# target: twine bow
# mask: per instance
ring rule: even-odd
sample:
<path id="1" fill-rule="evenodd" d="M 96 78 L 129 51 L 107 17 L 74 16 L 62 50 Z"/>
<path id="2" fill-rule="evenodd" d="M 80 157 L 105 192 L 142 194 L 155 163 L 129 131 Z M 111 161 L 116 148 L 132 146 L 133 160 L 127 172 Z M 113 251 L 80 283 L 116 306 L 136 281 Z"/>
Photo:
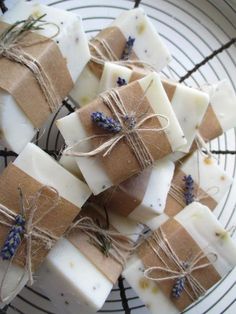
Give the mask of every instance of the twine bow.
<path id="1" fill-rule="evenodd" d="M 91 139 L 108 136 L 106 134 L 98 135 L 94 135 L 78 141 L 74 146 L 66 148 L 63 154 L 67 155 L 71 155 L 77 157 L 88 157 L 95 156 L 99 154 L 103 153 L 103 157 L 107 156 L 120 141 L 125 138 L 129 146 L 132 150 L 142 170 L 149 166 L 153 164 L 154 161 L 152 155 L 139 134 L 141 132 L 160 132 L 165 130 L 169 125 L 169 120 L 167 116 L 160 114 L 149 114 L 143 113 L 143 118 L 139 121 L 137 121 L 139 117 L 134 113 L 129 114 L 117 90 L 113 89 L 105 93 L 100 96 L 104 102 L 113 114 L 121 126 L 121 130 L 105 142 L 93 150 L 89 152 L 75 152 L 71 151 L 75 145 L 76 146 L 82 142 L 91 140 Z M 158 117 L 163 119 L 167 122 L 165 126 L 160 128 L 146 128 L 142 126 L 146 121 Z M 144 92 L 143 96 L 140 101 L 137 105 L 137 109 L 141 105 L 149 88 L 152 85 L 153 81 L 150 81 L 149 85 Z"/>
<path id="2" fill-rule="evenodd" d="M 37 241 L 43 247 L 50 249 L 55 244 L 58 239 L 58 237 L 45 229 L 37 226 L 53 209 L 57 207 L 60 198 L 58 192 L 53 187 L 47 186 L 43 186 L 35 193 L 27 199 L 20 190 L 20 214 L 25 221 L 21 239 L 16 247 L 14 247 L 14 251 L 8 262 L 7 267 L 0 285 L 0 298 L 1 302 L 6 302 L 15 294 L 25 275 L 27 272 L 29 279 L 29 284 L 33 285 L 32 262 L 32 256 L 37 254 L 37 250 L 32 252 L 33 241 Z M 8 296 L 4 297 L 3 292 L 6 279 L 12 263 L 23 240 L 26 242 L 25 261 L 24 271 L 17 284 L 14 290 L 10 292 Z M 0 221 L 0 225 L 10 228 L 11 231 L 18 215 L 13 211 L 1 204 L 0 205 L 0 213 L 1 217 Z M 47 210 L 39 217 L 35 217 L 40 206 L 47 206 Z M 54 195 L 53 199 L 44 194 L 46 191 L 51 191 Z M 4 249 L 6 242 L 2 250 Z"/>
<path id="3" fill-rule="evenodd" d="M 95 63 L 103 66 L 106 62 L 111 62 L 119 65 L 128 67 L 132 69 L 132 65 L 135 65 L 140 66 L 146 68 L 151 71 L 155 71 L 154 67 L 149 63 L 145 61 L 136 59 L 134 60 L 128 60 L 128 58 L 121 60 L 118 58 L 106 40 L 107 39 L 93 38 L 94 41 L 96 41 L 101 44 L 101 45 L 105 52 L 105 54 L 94 44 L 90 41 L 89 43 L 90 49 L 91 51 L 91 48 L 95 51 L 96 55 L 92 54 L 91 59 L 91 61 Z"/>
<path id="4" fill-rule="evenodd" d="M 124 267 L 126 259 L 128 254 L 135 250 L 138 246 L 133 244 L 135 243 L 128 237 L 132 234 L 122 234 L 118 231 L 105 228 L 98 222 L 94 221 L 91 217 L 81 217 L 74 223 L 70 227 L 67 232 L 67 235 L 76 230 L 80 230 L 87 234 L 92 244 L 99 248 L 106 257 L 110 256 L 114 259 L 123 267 Z"/>
<path id="5" fill-rule="evenodd" d="M 169 280 L 175 280 L 172 290 L 172 296 L 176 298 L 180 297 L 183 291 L 185 291 L 193 301 L 200 296 L 205 293 L 205 288 L 201 284 L 194 276 L 194 272 L 197 270 L 204 269 L 212 265 L 216 261 L 218 257 L 216 253 L 211 252 L 207 254 L 200 252 L 189 261 L 181 261 L 180 259 L 171 246 L 167 238 L 164 234 L 161 228 L 154 233 L 152 237 L 148 238 L 147 241 L 153 251 L 157 256 L 163 264 L 165 266 L 156 266 L 147 268 L 144 272 L 144 276 L 148 279 L 158 282 Z M 170 262 L 175 268 L 171 268 L 163 257 L 163 252 Z M 191 291 L 188 290 L 185 285 L 185 280 L 190 285 Z M 212 261 L 206 262 L 202 261 L 206 258 L 211 259 L 212 257 Z M 163 272 L 164 273 L 170 274 L 166 276 L 162 276 Z M 155 276 L 150 275 L 153 272 L 155 272 Z"/>
<path id="6" fill-rule="evenodd" d="M 4 57 L 11 61 L 16 62 L 26 67 L 31 71 L 39 86 L 50 108 L 51 112 L 54 112 L 58 107 L 61 101 L 59 96 L 54 89 L 54 88 L 50 79 L 40 63 L 33 57 L 21 48 L 32 46 L 45 42 L 46 42 L 58 35 L 59 31 L 59 27 L 53 23 L 48 23 L 42 22 L 42 18 L 46 15 L 43 15 L 36 19 L 31 16 L 30 15 L 28 19 L 16 22 L 0 34 L 0 57 Z M 24 42 L 24 38 L 28 35 L 31 30 L 40 30 L 43 26 L 49 24 L 56 26 L 57 30 L 56 34 L 48 38 L 34 42 Z"/>

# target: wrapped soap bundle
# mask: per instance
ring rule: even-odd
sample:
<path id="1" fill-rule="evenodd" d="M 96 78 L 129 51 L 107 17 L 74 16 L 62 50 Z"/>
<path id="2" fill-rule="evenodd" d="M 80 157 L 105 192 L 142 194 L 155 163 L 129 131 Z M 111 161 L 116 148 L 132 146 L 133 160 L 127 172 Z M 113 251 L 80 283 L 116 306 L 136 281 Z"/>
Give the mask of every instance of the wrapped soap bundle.
<path id="1" fill-rule="evenodd" d="M 86 184 L 82 182 L 72 175 L 62 167 L 48 155 L 39 148 L 33 144 L 28 144 L 15 161 L 6 168 L 0 178 L 0 245 L 1 249 L 0 254 L 0 278 L 1 286 L 0 290 L 1 306 L 11 301 L 24 286 L 28 280 L 31 285 L 33 281 L 33 275 L 45 258 L 48 253 L 59 239 L 65 232 L 79 212 L 82 206 L 89 197 L 91 193 Z"/>
<path id="2" fill-rule="evenodd" d="M 187 143 L 184 135 L 170 104 L 160 80 L 158 74 L 153 73 L 140 80 L 134 82 L 121 88 L 112 90 L 100 95 L 97 99 L 72 114 L 57 121 L 57 125 L 63 136 L 68 146 L 67 153 L 74 156 L 85 179 L 94 194 L 96 195 L 114 185 L 118 184 L 148 167 L 152 165 L 154 161 L 160 159 L 174 151 L 178 150 Z"/>
<path id="3" fill-rule="evenodd" d="M 150 312 L 154 314 L 158 312 L 172 314 L 181 312 L 205 293 L 233 268 L 236 264 L 236 245 L 228 233 L 221 225 L 207 207 L 199 203 L 194 202 L 183 210 L 173 218 L 170 219 L 155 231 L 140 247 L 137 252 L 129 261 L 123 275 L 145 304 Z"/>
<path id="4" fill-rule="evenodd" d="M 187 205 L 195 201 L 201 202 L 201 203 L 209 208 L 213 211 L 228 191 L 234 179 L 231 177 L 217 165 L 217 161 L 211 156 L 207 155 L 201 151 L 195 151 L 195 152 L 187 156 L 180 162 L 176 163 L 174 175 L 171 183 L 169 192 L 167 197 L 163 214 L 152 219 L 147 219 L 145 223 L 153 230 L 158 226 L 159 226 L 165 221 L 179 213 Z"/>
<path id="5" fill-rule="evenodd" d="M 58 9 L 38 4 L 19 1 L 14 7 L 3 15 L 0 19 L 0 66 L 1 70 L 0 79 L 0 126 L 1 142 L 17 153 L 20 153 L 26 144 L 32 139 L 36 132 L 46 121 L 51 113 L 55 112 L 61 105 L 61 101 L 65 98 L 72 88 L 75 81 L 88 61 L 90 57 L 89 49 L 81 21 L 75 14 Z"/>
<path id="6" fill-rule="evenodd" d="M 182 154 L 178 153 L 174 154 L 175 156 L 184 155 L 183 153 L 188 153 L 193 142 L 199 127 L 207 110 L 209 102 L 209 97 L 207 93 L 178 83 L 162 79 L 162 83 L 171 105 L 186 138 L 187 142 L 181 149 Z M 138 78 L 133 70 L 113 63 L 107 62 L 105 65 L 99 85 L 99 92 L 103 92 L 114 87 L 125 85 Z M 140 75 L 139 79 L 145 76 L 144 74 Z M 191 115 L 188 113 L 191 112 Z"/>
<path id="7" fill-rule="evenodd" d="M 96 196 L 91 196 L 90 200 L 95 203 L 105 206 L 109 210 L 130 218 L 141 223 L 145 223 L 146 221 L 155 217 L 163 213 L 166 205 L 166 200 L 170 187 L 174 171 L 174 163 L 168 160 L 162 160 L 155 162 L 153 166 L 146 169 L 139 174 L 130 178 L 118 185 L 111 188 Z"/>
<path id="8" fill-rule="evenodd" d="M 95 99 L 98 93 L 99 83 L 103 69 L 104 63 L 108 61 L 126 66 L 132 68 L 134 72 L 133 80 L 139 78 L 151 70 L 160 71 L 170 62 L 171 58 L 169 51 L 159 36 L 150 20 L 141 8 L 136 8 L 122 13 L 119 17 L 106 28 L 101 31 L 98 35 L 90 40 L 91 59 L 79 78 L 70 94 L 73 100 L 82 106 L 90 102 Z"/>
<path id="9" fill-rule="evenodd" d="M 202 122 L 199 127 L 200 143 L 199 139 L 192 145 L 191 150 L 195 150 L 202 145 L 202 141 L 208 142 L 211 140 L 216 138 L 221 135 L 228 130 L 236 126 L 236 96 L 233 87 L 228 80 L 225 79 L 214 84 L 210 85 L 203 86 L 202 89 L 209 94 L 210 99 L 210 103 L 205 114 Z"/>
<path id="10" fill-rule="evenodd" d="M 59 313 L 93 313 L 101 309 L 113 286 L 116 282 L 124 267 L 126 259 L 134 249 L 135 243 L 139 237 L 143 227 L 126 218 L 110 213 L 105 214 L 103 209 L 88 203 L 84 208 L 79 216 L 75 219 L 74 223 L 67 232 L 65 238 L 60 240 L 49 254 L 37 274 L 38 279 L 35 285 L 43 291 L 54 303 L 58 307 Z"/>

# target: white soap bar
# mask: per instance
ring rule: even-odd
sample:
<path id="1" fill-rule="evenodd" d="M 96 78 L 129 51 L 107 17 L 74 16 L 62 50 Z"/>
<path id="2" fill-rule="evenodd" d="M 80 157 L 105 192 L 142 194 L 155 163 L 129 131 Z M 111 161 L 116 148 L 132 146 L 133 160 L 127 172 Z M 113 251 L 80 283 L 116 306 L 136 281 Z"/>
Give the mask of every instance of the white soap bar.
<path id="1" fill-rule="evenodd" d="M 68 172 L 62 167 L 51 157 L 34 144 L 29 143 L 22 152 L 16 159 L 13 164 L 43 185 L 49 185 L 58 190 L 59 194 L 64 198 L 79 208 L 83 207 L 82 206 L 89 197 L 91 193 L 87 185 Z M 16 265 L 12 265 L 9 274 L 9 278 L 4 285 L 4 295 L 8 295 L 15 287 L 17 281 L 23 274 L 22 268 Z M 2 279 L 5 269 L 6 263 L 1 260 L 0 263 L 0 283 Z M 28 276 L 26 274 L 22 283 L 12 298 L 21 290 L 28 280 Z"/>
<path id="2" fill-rule="evenodd" d="M 171 60 L 171 56 L 166 46 L 158 34 L 157 31 L 145 13 L 142 8 L 136 8 L 122 13 L 114 22 L 110 24 L 110 27 L 118 27 L 127 40 L 130 36 L 135 39 L 133 50 L 138 59 L 149 63 L 158 72 L 162 70 Z M 72 93 L 71 96 L 75 102 L 82 106 L 91 101 L 98 92 L 99 79 L 90 71 L 88 65 L 86 69 L 77 81 Z M 89 86 L 89 88 L 85 90 L 84 86 Z"/>
<path id="3" fill-rule="evenodd" d="M 112 211 L 124 216 L 128 217 L 138 222 L 143 223 L 163 213 L 166 205 L 166 200 L 170 187 L 174 172 L 174 164 L 168 160 L 161 160 L 155 162 L 153 166 L 149 169 L 144 170 L 141 174 L 130 178 L 122 183 L 117 187 L 112 188 L 97 196 L 98 202 L 105 202 L 107 208 Z M 94 199 L 96 203 L 96 198 L 94 198 Z"/>
<path id="4" fill-rule="evenodd" d="M 208 94 L 199 90 L 192 88 L 186 86 L 181 84 L 164 81 L 163 85 L 167 87 L 166 91 L 178 120 L 186 138 L 187 144 L 182 147 L 181 151 L 187 153 L 189 150 L 196 135 L 196 133 L 205 113 L 209 103 L 209 98 Z M 126 80 L 127 85 L 132 78 L 132 70 L 119 65 L 110 63 L 106 63 L 104 67 L 103 73 L 99 85 L 99 93 L 117 86 L 117 82 L 119 77 Z M 173 91 L 173 85 L 175 88 L 173 95 L 168 95 L 168 85 Z"/>
<path id="5" fill-rule="evenodd" d="M 186 175 L 191 175 L 195 183 L 206 193 L 218 203 L 220 202 L 226 193 L 229 189 L 234 179 L 228 175 L 225 171 L 221 169 L 217 163 L 217 160 L 202 153 L 196 151 L 193 155 L 184 162 L 182 164 L 180 168 Z M 201 196 L 202 196 L 202 202 L 204 199 L 204 195 L 197 195 L 196 196 L 197 199 L 199 196 L 199 200 L 201 203 Z"/>
<path id="6" fill-rule="evenodd" d="M 231 128 L 236 127 L 236 96 L 233 87 L 229 81 L 225 79 L 225 80 L 220 81 L 215 84 L 203 86 L 202 90 L 208 93 L 210 98 L 210 103 L 214 112 L 215 113 L 223 131 L 224 132 Z"/>
<path id="7" fill-rule="evenodd" d="M 192 203 L 177 215 L 175 218 L 189 233 L 204 253 L 215 252 L 218 257 L 214 265 L 215 268 L 222 277 L 228 273 L 236 264 L 236 246 L 234 242 L 216 218 L 207 207 L 202 205 L 199 203 Z M 144 266 L 140 258 L 136 255 L 129 260 L 126 268 L 123 273 L 124 277 L 146 305 L 151 313 L 155 314 L 159 312 L 162 313 L 175 314 L 179 313 L 178 309 L 174 307 L 170 299 L 151 281 L 144 278 L 143 274 Z"/>
<path id="8" fill-rule="evenodd" d="M 50 23 L 41 30 L 37 30 L 36 32 L 46 37 L 50 37 L 55 34 L 56 29 L 54 23 L 60 28 L 59 34 L 51 39 L 58 45 L 63 56 L 67 62 L 67 67 L 74 83 L 90 58 L 90 54 L 86 37 L 83 28 L 81 18 L 70 12 L 61 10 L 53 7 L 49 7 L 41 4 L 20 1 L 10 10 L 5 13 L 0 19 L 2 21 L 11 24 L 27 18 L 31 15 L 35 18 L 37 18 L 45 14 L 44 21 Z M 32 123 L 17 104 L 11 95 L 0 89 L 0 121 L 1 137 L 5 145 L 17 153 L 20 153 L 26 144 L 32 139 L 36 132 L 36 131 Z"/>
<path id="9" fill-rule="evenodd" d="M 76 314 L 81 311 L 81 313 L 94 313 L 102 307 L 110 292 L 113 286 L 113 284 L 94 266 L 92 262 L 88 259 L 66 239 L 62 239 L 57 244 L 51 251 L 37 274 L 38 276 L 38 281 L 34 284 L 42 289 L 55 305 L 57 307 L 64 313 Z M 137 240 L 138 236 L 142 230 L 142 227 L 133 222 L 129 219 L 113 214 L 108 213 L 110 222 L 120 233 L 128 235 L 133 241 Z"/>
<path id="10" fill-rule="evenodd" d="M 146 97 L 151 105 L 154 112 L 168 117 L 169 125 L 164 131 L 167 137 L 173 152 L 182 148 L 182 146 L 186 144 L 186 140 L 163 88 L 158 74 L 153 73 L 138 81 L 141 87 L 144 91 L 150 86 L 146 93 Z M 101 160 L 96 156 L 94 157 L 77 157 L 76 160 L 81 171 L 86 181 L 94 194 L 96 195 L 112 186 L 113 184 L 103 169 Z M 88 137 L 81 122 L 78 114 L 76 112 L 57 121 L 57 125 L 65 140 L 68 146 L 74 146 L 78 141 Z M 91 151 L 91 145 L 88 140 L 81 143 L 80 148 L 83 151 Z M 167 125 L 163 118 L 159 120 L 163 128 Z M 150 85 L 151 80 L 153 83 Z"/>
<path id="11" fill-rule="evenodd" d="M 224 170 L 220 168 L 215 159 L 206 155 L 201 152 L 197 151 L 194 153 L 182 163 L 179 169 L 186 175 L 191 175 L 193 180 L 199 187 L 202 191 L 195 191 L 194 194 L 195 200 L 204 203 L 209 201 L 209 196 L 215 203 L 215 204 L 211 202 L 210 206 L 213 211 L 223 198 L 229 189 L 234 179 L 228 175 Z M 164 213 L 152 219 L 149 219 L 145 222 L 151 230 L 155 230 L 169 218 L 169 211 L 172 211 L 172 205 L 174 204 L 170 203 L 169 208 L 166 207 Z M 171 195 L 167 196 L 171 198 Z"/>

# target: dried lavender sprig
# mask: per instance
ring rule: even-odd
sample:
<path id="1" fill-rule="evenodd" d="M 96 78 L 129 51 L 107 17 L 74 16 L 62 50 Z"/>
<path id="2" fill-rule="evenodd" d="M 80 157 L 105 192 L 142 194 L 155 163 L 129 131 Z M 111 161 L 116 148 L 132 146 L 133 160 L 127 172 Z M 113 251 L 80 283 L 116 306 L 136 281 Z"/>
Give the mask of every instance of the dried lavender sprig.
<path id="1" fill-rule="evenodd" d="M 193 180 L 191 175 L 187 175 L 189 176 L 184 176 L 183 181 L 185 182 L 185 186 L 184 191 L 185 189 L 184 196 L 186 205 L 187 205 L 191 204 L 194 200 L 194 198 L 195 198 L 193 193 L 194 189 L 194 180 Z"/>
<path id="2" fill-rule="evenodd" d="M 120 87 L 126 85 L 127 85 L 127 84 L 126 80 L 120 77 L 118 77 L 117 81 L 117 85 Z"/>
<path id="3" fill-rule="evenodd" d="M 133 38 L 130 36 L 129 36 L 124 49 L 121 57 L 121 60 L 128 60 L 132 50 L 135 40 L 135 38 Z"/>
<path id="4" fill-rule="evenodd" d="M 25 230 L 25 219 L 21 214 L 17 215 L 15 219 L 15 223 L 11 228 L 8 234 L 2 249 L 1 248 L 0 256 L 1 256 L 3 260 L 10 260 L 14 255 L 21 242 L 22 236 Z"/>
<path id="5" fill-rule="evenodd" d="M 172 289 L 171 293 L 174 298 L 179 298 L 181 295 L 184 289 L 186 278 L 186 277 L 182 276 L 184 277 L 177 278 Z"/>
<path id="6" fill-rule="evenodd" d="M 98 126 L 107 131 L 113 133 L 118 133 L 120 132 L 122 128 L 119 122 L 110 117 L 105 116 L 102 112 L 93 112 L 91 115 L 92 121 L 98 125 Z"/>

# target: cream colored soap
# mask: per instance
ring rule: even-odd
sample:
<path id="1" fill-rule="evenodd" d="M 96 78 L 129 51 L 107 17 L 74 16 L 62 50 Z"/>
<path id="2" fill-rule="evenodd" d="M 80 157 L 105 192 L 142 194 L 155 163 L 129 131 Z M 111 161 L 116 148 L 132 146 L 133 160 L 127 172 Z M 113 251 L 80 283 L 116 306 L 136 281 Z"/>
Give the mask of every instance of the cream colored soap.
<path id="1" fill-rule="evenodd" d="M 180 149 L 186 143 L 186 139 L 184 138 L 183 133 L 163 88 L 158 74 L 153 73 L 138 81 L 144 92 L 150 84 L 146 95 L 155 113 L 161 114 L 169 118 L 169 126 L 164 131 L 167 137 L 173 152 Z M 76 157 L 77 163 L 86 181 L 95 195 L 112 186 L 113 184 L 103 169 L 101 160 L 96 156 L 94 157 Z M 80 120 L 79 115 L 75 112 L 70 115 L 58 120 L 57 125 L 65 140 L 68 146 L 74 146 L 78 141 L 87 137 L 86 133 Z M 88 140 L 81 143 L 80 148 L 83 151 L 88 151 L 92 149 Z M 162 127 L 166 127 L 166 122 L 163 118 L 160 121 Z M 153 82 L 150 86 L 151 80 Z"/>
<path id="2" fill-rule="evenodd" d="M 83 28 L 81 18 L 70 12 L 61 10 L 53 7 L 49 7 L 41 4 L 19 1 L 13 8 L 5 13 L 0 19 L 2 21 L 11 24 L 27 18 L 31 15 L 35 18 L 37 18 L 45 14 L 44 21 L 50 23 L 41 30 L 37 30 L 36 32 L 47 37 L 53 36 L 57 30 L 53 22 L 60 28 L 59 34 L 51 39 L 58 45 L 63 56 L 67 62 L 67 67 L 74 83 L 90 58 L 90 54 L 86 37 Z M 0 137 L 2 144 L 6 146 L 17 153 L 20 153 L 25 146 L 34 136 L 37 132 L 32 123 L 17 104 L 11 95 L 0 89 Z"/>
<path id="3" fill-rule="evenodd" d="M 49 185 L 58 190 L 59 194 L 64 198 L 79 208 L 83 207 L 82 206 L 89 197 L 91 193 L 87 185 L 75 177 L 62 167 L 51 157 L 35 145 L 29 143 L 13 163 L 17 167 L 44 185 Z M 23 269 L 16 265 L 12 265 L 10 270 L 8 279 L 4 285 L 3 292 L 3 296 L 9 295 L 14 288 L 17 282 L 21 277 L 23 273 Z M 20 285 L 14 295 L 9 299 L 9 303 L 28 281 L 28 276 L 26 273 Z M 1 260 L 0 263 L 0 281 L 1 283 L 7 262 Z M 2 308 L 5 304 L 1 304 Z"/>
<path id="4" fill-rule="evenodd" d="M 36 282 L 36 286 L 42 289 L 60 311 L 60 313 L 66 313 L 75 314 L 79 312 L 87 314 L 90 313 L 94 313 L 101 309 L 111 290 L 113 285 L 93 264 L 89 259 L 88 259 L 66 239 L 62 239 L 57 244 L 55 248 L 50 252 L 38 273 L 38 281 Z M 110 213 L 109 214 L 109 219 L 112 226 L 122 234 L 126 235 L 134 241 L 138 240 L 138 236 L 142 230 L 142 227 L 129 219 Z"/>
<path id="5" fill-rule="evenodd" d="M 216 218 L 207 207 L 195 202 L 194 202 L 178 214 L 175 218 L 189 233 L 205 254 L 206 253 L 216 253 L 218 257 L 214 265 L 215 268 L 222 278 L 224 276 L 236 265 L 236 247 L 235 243 L 225 229 L 224 229 Z M 160 289 L 153 281 L 145 279 L 143 275 L 144 266 L 140 258 L 135 254 L 129 261 L 126 268 L 123 273 L 123 275 L 128 282 L 138 295 L 147 307 L 150 312 L 154 314 L 159 313 L 176 314 L 180 312 L 174 306 L 170 299 Z"/>
<path id="6" fill-rule="evenodd" d="M 176 86 L 174 93 L 171 100 L 171 104 L 179 122 L 182 129 L 187 140 L 187 144 L 182 147 L 181 151 L 187 153 L 189 150 L 197 133 L 197 131 L 205 113 L 209 103 L 209 97 L 207 93 L 193 88 L 191 88 L 182 84 L 174 83 Z M 102 92 L 117 86 L 117 82 L 119 77 L 126 80 L 127 85 L 132 78 L 132 70 L 119 65 L 110 63 L 105 63 L 105 64 L 102 76 L 99 85 L 98 91 Z M 165 84 L 169 85 L 167 80 Z M 173 155 L 180 155 L 177 153 Z"/>
<path id="7" fill-rule="evenodd" d="M 210 99 L 210 103 L 215 114 L 220 124 L 223 131 L 224 132 L 236 126 L 236 96 L 233 87 L 229 81 L 225 79 L 214 84 L 210 85 L 203 86 L 202 89 L 209 94 Z"/>
<path id="8" fill-rule="evenodd" d="M 109 27 L 118 27 L 126 39 L 130 36 L 135 39 L 133 49 L 138 59 L 148 63 L 158 72 L 162 70 L 171 60 L 171 56 L 165 44 L 159 36 L 157 31 L 141 7 L 134 9 L 123 12 L 114 22 L 109 25 Z M 77 81 L 71 95 L 72 99 L 81 106 L 85 105 L 95 98 L 99 91 L 99 78 L 91 72 L 89 66 L 87 66 Z"/>

